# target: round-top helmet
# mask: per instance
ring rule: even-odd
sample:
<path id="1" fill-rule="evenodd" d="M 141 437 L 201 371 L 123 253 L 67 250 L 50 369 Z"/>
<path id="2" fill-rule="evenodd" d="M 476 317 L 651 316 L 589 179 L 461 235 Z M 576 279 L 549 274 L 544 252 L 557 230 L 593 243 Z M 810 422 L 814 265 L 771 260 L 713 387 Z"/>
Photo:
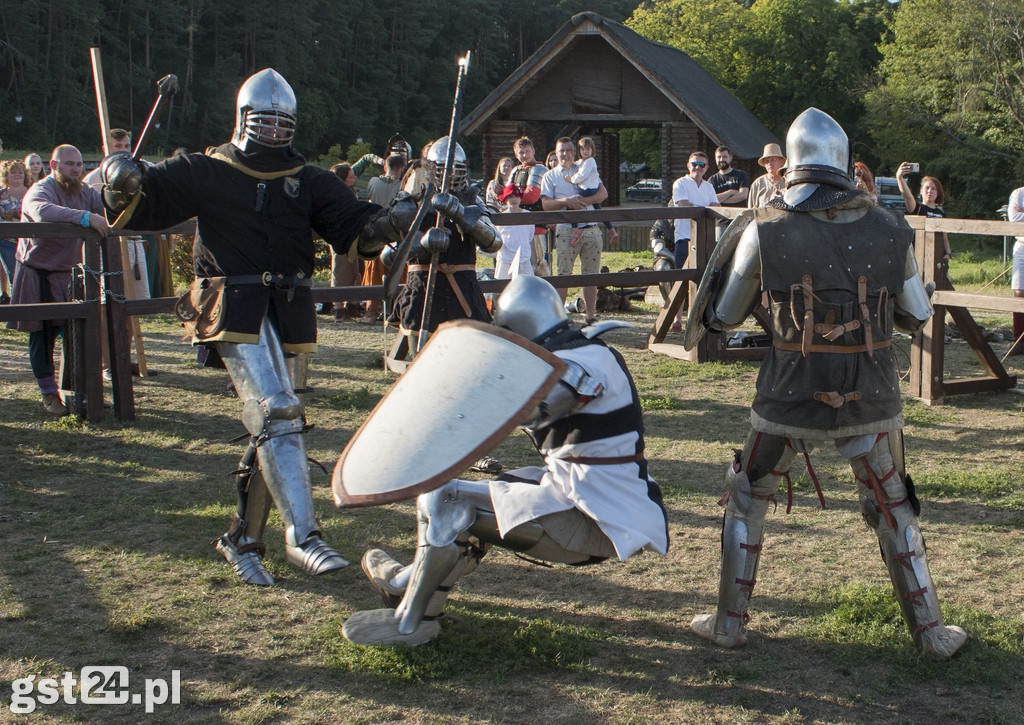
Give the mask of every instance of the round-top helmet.
<path id="1" fill-rule="evenodd" d="M 431 144 L 426 156 L 426 160 L 432 170 L 432 178 L 436 187 L 441 189 L 444 169 L 447 158 L 449 145 L 449 137 L 445 136 L 438 139 Z M 453 171 L 450 188 L 454 191 L 458 191 L 468 186 L 468 173 L 467 158 L 462 146 L 456 143 L 455 147 Z"/>
<path id="2" fill-rule="evenodd" d="M 281 75 L 273 69 L 267 68 L 251 76 L 239 89 L 236 105 L 236 124 L 232 143 L 243 151 L 252 151 L 255 147 L 284 148 L 291 144 L 295 132 L 297 113 L 297 102 L 293 89 Z"/>
<path id="3" fill-rule="evenodd" d="M 786 144 L 788 159 L 785 171 L 787 187 L 807 183 L 821 183 L 845 189 L 853 189 L 854 180 L 849 139 L 843 129 L 830 115 L 811 106 L 797 117 L 788 130 Z"/>
<path id="4" fill-rule="evenodd" d="M 512 331 L 535 342 L 539 342 L 546 337 L 557 327 L 570 324 L 569 319 L 557 290 L 543 278 L 530 275 L 521 275 L 513 278 L 494 303 L 493 320 L 494 324 Z"/>
<path id="5" fill-rule="evenodd" d="M 406 141 L 401 134 L 397 133 L 388 140 L 388 151 L 389 155 L 402 155 L 408 162 L 412 155 L 412 147 L 410 143 Z"/>

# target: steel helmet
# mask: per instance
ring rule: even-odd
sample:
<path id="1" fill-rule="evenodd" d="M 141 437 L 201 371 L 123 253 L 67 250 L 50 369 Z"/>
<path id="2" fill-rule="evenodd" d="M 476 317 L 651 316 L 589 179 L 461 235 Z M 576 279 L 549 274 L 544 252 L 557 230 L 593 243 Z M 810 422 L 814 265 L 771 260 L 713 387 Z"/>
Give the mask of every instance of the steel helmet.
<path id="1" fill-rule="evenodd" d="M 241 87 L 238 93 L 236 107 L 236 124 L 232 143 L 243 151 L 252 151 L 255 146 L 282 148 L 290 145 L 294 137 L 297 114 L 297 101 L 293 90 L 284 78 L 273 69 L 267 68 L 251 76 Z"/>

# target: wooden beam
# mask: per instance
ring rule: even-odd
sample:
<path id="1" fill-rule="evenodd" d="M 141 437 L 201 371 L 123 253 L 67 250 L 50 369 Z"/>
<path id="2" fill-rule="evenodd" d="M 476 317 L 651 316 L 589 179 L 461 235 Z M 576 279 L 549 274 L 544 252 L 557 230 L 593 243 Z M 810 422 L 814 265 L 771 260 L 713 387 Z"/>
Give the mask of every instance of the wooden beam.
<path id="1" fill-rule="evenodd" d="M 107 147 L 110 125 L 102 67 L 99 48 L 91 47 L 90 52 L 95 90 L 97 101 L 98 117 L 100 125 L 101 143 L 104 157 L 110 152 Z"/>
<path id="2" fill-rule="evenodd" d="M 1003 221 L 950 218 L 937 218 L 907 215 L 905 218 L 910 226 L 916 230 L 930 232 L 940 232 L 966 234 L 980 234 L 1004 236 L 1024 236 L 1024 223 Z"/>
<path id="3" fill-rule="evenodd" d="M 121 245 L 117 237 L 107 237 L 102 240 L 103 269 L 107 271 L 106 282 L 108 294 L 108 303 L 106 307 L 107 331 L 109 344 L 108 361 L 111 371 L 114 414 L 123 421 L 135 420 L 135 414 L 129 336 L 131 319 L 137 319 L 127 316 L 126 303 L 114 301 L 125 297 L 125 281 L 121 261 Z"/>
<path id="4" fill-rule="evenodd" d="M 951 380 L 944 383 L 945 392 L 950 395 L 968 394 L 1006 390 L 1016 387 L 1017 381 L 1017 376 L 1009 376 L 1005 379 L 986 377 Z"/>
<path id="5" fill-rule="evenodd" d="M 932 296 L 932 304 L 950 307 L 964 307 L 1009 312 L 1024 313 L 1024 298 L 1004 297 L 974 293 L 959 292 L 952 290 L 936 290 Z"/>

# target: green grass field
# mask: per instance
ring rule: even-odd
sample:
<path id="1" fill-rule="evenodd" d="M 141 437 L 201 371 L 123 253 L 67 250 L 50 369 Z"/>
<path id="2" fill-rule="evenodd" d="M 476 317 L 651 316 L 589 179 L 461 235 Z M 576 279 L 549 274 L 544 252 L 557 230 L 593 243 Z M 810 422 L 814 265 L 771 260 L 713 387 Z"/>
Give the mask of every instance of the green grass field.
<path id="1" fill-rule="evenodd" d="M 46 418 L 29 372 L 25 335 L 0 331 L 0 723 L 512 723 L 640 725 L 664 723 L 1010 725 L 1024 712 L 1024 626 L 1019 599 L 1024 583 L 1024 448 L 1020 439 L 1024 398 L 1013 391 L 947 398 L 942 406 L 905 401 L 908 466 L 924 504 L 922 524 L 946 621 L 964 626 L 971 640 L 950 663 L 927 662 L 911 647 L 873 537 L 861 519 L 849 469 L 835 451 L 824 447 L 812 456 L 829 508 L 820 509 L 808 477 L 794 464 L 794 509 L 786 515 L 784 490 L 769 515 L 745 648 L 722 651 L 688 632 L 690 618 L 715 607 L 724 469 L 746 434 L 757 363 L 687 363 L 647 351 L 646 339 L 658 307 L 642 303 L 620 316 L 635 326 L 607 334 L 631 366 L 645 410 L 651 472 L 663 486 L 671 539 L 670 553 L 581 568 L 540 567 L 495 549 L 453 594 L 437 640 L 413 650 L 351 646 L 340 634 L 341 623 L 354 611 L 380 606 L 356 563 L 365 549 L 379 546 L 408 561 L 415 547 L 413 502 L 341 511 L 332 505 L 326 476 L 313 465 L 314 496 L 327 540 L 355 563 L 335 576 L 313 579 L 285 564 L 279 516 L 270 515 L 267 564 L 279 584 L 267 590 L 241 586 L 213 547 L 235 508 L 231 474 L 241 454 L 239 408 L 224 372 L 199 368 L 171 316 L 150 316 L 142 321 L 147 357 L 157 376 L 134 381 L 138 420 L 122 424 L 108 412 L 98 424 Z M 309 454 L 329 468 L 368 412 L 395 380 L 380 367 L 386 342 L 380 330 L 321 318 L 320 349 L 311 372 Z M 61 677 L 94 666 L 123 666 L 130 677 L 129 692 L 143 693 L 146 679 L 180 680 L 179 704 L 71 704 L 60 694 L 19 715 L 13 683 Z M 963 341 L 946 345 L 947 376 L 977 376 L 978 362 Z M 526 437 L 517 433 L 493 452 L 509 468 L 538 460 Z M 606 259 L 612 270 L 644 262 L 646 255 L 615 254 Z M 979 316 L 988 329 L 1007 328 L 1008 314 Z M 1008 372 L 1024 374 L 1024 359 L 1010 357 Z M 992 343 L 1000 356 L 1009 343 Z"/>

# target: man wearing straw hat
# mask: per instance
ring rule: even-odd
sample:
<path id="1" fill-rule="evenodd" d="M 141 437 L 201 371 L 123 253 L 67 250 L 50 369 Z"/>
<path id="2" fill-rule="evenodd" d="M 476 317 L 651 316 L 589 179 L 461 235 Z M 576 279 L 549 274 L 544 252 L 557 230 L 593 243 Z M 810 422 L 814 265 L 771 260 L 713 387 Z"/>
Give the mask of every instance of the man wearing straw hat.
<path id="1" fill-rule="evenodd" d="M 747 201 L 748 208 L 763 207 L 774 197 L 782 194 L 785 189 L 785 178 L 781 172 L 786 163 L 786 159 L 778 143 L 770 143 L 765 145 L 763 155 L 758 161 L 759 165 L 766 168 L 767 173 L 756 179 L 751 185 Z"/>

